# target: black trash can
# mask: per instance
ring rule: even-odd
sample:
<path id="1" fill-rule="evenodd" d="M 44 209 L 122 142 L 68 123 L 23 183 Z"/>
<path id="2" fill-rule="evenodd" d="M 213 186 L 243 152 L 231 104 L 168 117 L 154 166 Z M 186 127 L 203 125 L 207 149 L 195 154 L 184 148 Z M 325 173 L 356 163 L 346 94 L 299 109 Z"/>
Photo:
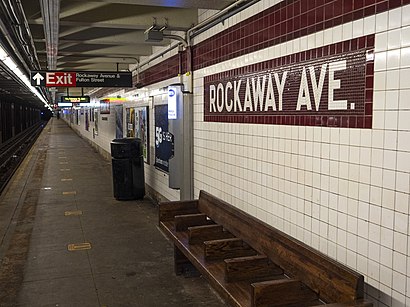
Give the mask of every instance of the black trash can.
<path id="1" fill-rule="evenodd" d="M 145 193 L 144 165 L 141 144 L 141 140 L 137 138 L 123 138 L 112 140 L 111 145 L 112 167 L 113 183 L 114 197 L 118 200 L 124 200 L 141 199 L 144 197 Z"/>

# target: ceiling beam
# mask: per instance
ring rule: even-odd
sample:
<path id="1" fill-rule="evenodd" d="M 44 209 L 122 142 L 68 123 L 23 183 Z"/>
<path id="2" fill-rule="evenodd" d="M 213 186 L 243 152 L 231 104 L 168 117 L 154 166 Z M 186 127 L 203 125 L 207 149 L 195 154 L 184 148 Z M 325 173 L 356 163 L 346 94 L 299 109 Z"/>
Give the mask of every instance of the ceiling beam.
<path id="1" fill-rule="evenodd" d="M 90 22 L 70 21 L 66 21 L 60 20 L 59 22 L 60 26 L 69 26 L 81 28 L 81 27 L 87 29 L 91 27 L 98 28 L 105 28 L 122 29 L 137 30 L 141 30 L 145 31 L 149 25 L 126 24 L 117 24 L 101 22 Z M 170 26 L 166 28 L 169 31 L 182 31 L 186 32 L 189 28 L 181 27 L 174 27 Z M 28 22 L 33 25 L 38 24 L 43 24 L 43 20 L 38 20 L 30 19 Z"/>
<path id="2" fill-rule="evenodd" d="M 133 59 L 135 64 L 138 60 L 138 57 L 128 54 L 111 54 L 107 55 L 103 54 L 95 54 L 80 52 L 81 53 L 67 52 L 59 52 L 58 54 L 58 58 L 65 57 L 74 56 L 72 57 L 92 58 L 103 58 L 124 59 Z M 39 54 L 46 54 L 46 52 L 44 51 L 38 51 Z"/>
<path id="3" fill-rule="evenodd" d="M 133 0 L 92 0 L 88 2 L 106 3 L 115 4 L 137 5 L 152 6 L 169 7 L 184 8 L 192 8 L 209 9 L 213 9 L 220 10 L 232 4 L 235 0 L 183 0 L 172 1 L 158 0 L 137 0 L 139 1 Z M 82 2 L 85 0 L 72 0 L 73 2 L 77 1 L 78 2 Z"/>
<path id="4" fill-rule="evenodd" d="M 123 46 L 140 47 L 146 47 L 147 45 L 152 46 L 163 46 L 165 41 L 169 41 L 165 39 L 165 40 L 161 42 L 157 42 L 141 43 L 135 42 L 128 40 L 101 40 L 97 39 L 83 40 L 77 39 L 79 40 L 73 39 L 61 39 L 60 37 L 59 42 L 61 44 L 83 44 L 104 45 L 119 45 Z M 34 39 L 35 44 L 36 43 L 43 43 L 46 41 L 43 39 Z"/>

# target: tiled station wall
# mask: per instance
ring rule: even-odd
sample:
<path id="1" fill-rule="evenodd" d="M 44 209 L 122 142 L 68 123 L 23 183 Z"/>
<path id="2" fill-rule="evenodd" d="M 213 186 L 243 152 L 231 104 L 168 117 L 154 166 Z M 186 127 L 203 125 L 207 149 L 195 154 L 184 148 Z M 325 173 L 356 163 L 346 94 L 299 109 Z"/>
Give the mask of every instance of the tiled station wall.
<path id="1" fill-rule="evenodd" d="M 100 114 L 99 107 L 93 108 L 84 108 L 80 115 L 78 125 L 74 116 L 72 122 L 70 119 L 71 114 L 69 110 L 65 110 L 62 119 L 69 123 L 74 130 L 88 140 L 105 157 L 109 160 L 111 159 L 111 153 L 110 144 L 112 140 L 116 138 L 116 106 L 121 106 L 123 110 L 123 128 L 124 138 L 126 135 L 126 109 L 129 108 L 149 107 L 149 113 L 148 117 L 149 123 L 149 155 L 148 159 L 149 163 L 144 163 L 145 182 L 150 188 L 156 192 L 155 195 L 151 194 L 157 201 L 166 200 L 175 200 L 179 199 L 179 191 L 168 188 L 168 174 L 154 167 L 155 157 L 155 106 L 163 104 L 167 102 L 167 97 L 166 92 L 158 91 L 158 83 L 155 88 L 147 88 L 142 96 L 138 90 L 126 91 L 122 90 L 115 92 L 103 90 L 104 97 L 115 97 L 119 96 L 127 98 L 127 103 L 111 104 L 109 114 Z M 90 112 L 95 109 L 99 112 L 95 115 L 98 117 L 98 134 L 93 134 L 93 130 L 96 126 L 95 121 L 89 121 L 89 129 L 85 130 L 85 112 Z M 166 87 L 168 83 L 163 83 L 159 88 Z M 178 82 L 178 79 L 174 79 L 173 83 Z M 145 94 L 149 92 L 150 98 Z"/>
<path id="2" fill-rule="evenodd" d="M 194 186 L 197 197 L 201 188 L 225 200 L 356 270 L 365 276 L 367 294 L 377 306 L 410 306 L 410 243 L 409 239 L 410 143 L 410 5 L 408 0 L 395 0 L 281 1 L 263 0 L 194 38 L 193 56 L 194 98 Z M 226 80 L 278 67 L 276 59 L 286 59 L 278 66 L 291 70 L 314 58 L 322 66 L 328 57 L 350 53 L 355 50 L 363 54 L 366 67 L 361 79 L 356 79 L 358 74 L 352 74 L 353 87 L 359 80 L 362 97 L 347 109 L 357 112 L 347 118 L 324 110 L 319 119 L 312 119 L 312 113 L 287 113 L 279 119 L 267 118 L 262 112 L 249 115 L 237 114 L 232 118 L 226 114 L 217 120 L 209 112 L 209 86 L 212 80 Z M 152 95 L 157 90 L 179 81 L 177 77 L 179 56 L 172 52 L 145 68 L 140 77 L 146 95 Z M 150 167 L 146 169 L 146 175 L 157 190 L 171 200 L 178 199 L 178 193 L 167 188 L 167 176 Z M 150 110 L 151 145 L 153 141 L 153 110 Z"/>
<path id="3" fill-rule="evenodd" d="M 358 271 L 365 276 L 367 294 L 374 300 L 376 306 L 410 306 L 410 243 L 409 238 L 410 112 L 410 5 L 396 1 L 285 1 L 280 5 L 273 6 L 264 0 L 261 5 L 249 9 L 215 29 L 203 34 L 194 42 L 199 44 L 194 59 L 195 112 L 194 123 L 194 161 L 195 195 L 203 188 Z M 373 83 L 365 85 L 374 92 L 370 98 L 372 123 L 364 124 L 359 128 L 327 127 L 296 123 L 265 124 L 264 120 L 247 123 L 204 121 L 207 79 L 234 69 L 236 75 L 241 73 L 241 68 L 333 44 L 374 36 L 374 64 Z"/>

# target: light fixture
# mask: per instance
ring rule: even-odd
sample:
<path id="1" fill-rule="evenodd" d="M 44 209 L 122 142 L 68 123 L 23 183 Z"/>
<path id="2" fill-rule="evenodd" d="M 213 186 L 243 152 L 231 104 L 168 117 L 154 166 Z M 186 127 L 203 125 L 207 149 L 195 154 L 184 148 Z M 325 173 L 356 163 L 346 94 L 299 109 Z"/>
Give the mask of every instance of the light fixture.
<path id="1" fill-rule="evenodd" d="M 8 54 L 6 52 L 3 48 L 0 48 L 0 59 L 1 61 L 5 60 L 8 56 Z"/>
<path id="2" fill-rule="evenodd" d="M 28 89 L 32 92 L 43 102 L 45 107 L 47 107 L 51 110 L 50 106 L 44 98 L 38 91 L 35 87 L 31 86 L 31 84 L 29 78 L 22 72 L 18 66 L 5 50 L 1 44 L 0 46 L 0 62 L 1 60 L 13 74 L 26 85 Z"/>

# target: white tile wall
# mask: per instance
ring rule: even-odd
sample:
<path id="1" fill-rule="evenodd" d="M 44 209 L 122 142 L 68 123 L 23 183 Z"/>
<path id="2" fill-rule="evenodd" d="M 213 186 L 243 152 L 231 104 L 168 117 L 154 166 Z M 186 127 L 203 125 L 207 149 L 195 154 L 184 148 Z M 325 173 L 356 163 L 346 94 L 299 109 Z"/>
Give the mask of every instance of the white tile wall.
<path id="1" fill-rule="evenodd" d="M 367 293 L 374 301 L 376 306 L 403 306 L 410 301 L 409 249 L 410 137 L 410 68 L 410 28 L 410 5 L 349 23 L 200 70 L 195 72 L 195 113 L 194 117 L 195 153 L 195 194 L 204 189 L 220 197 L 342 262 L 363 274 L 367 283 Z M 373 129 L 367 130 L 336 128 L 274 126 L 209 123 L 203 122 L 203 76 L 208 75 L 296 52 L 368 34 L 375 34 L 375 63 Z M 223 26 L 218 26 L 195 39 L 196 43 L 223 30 Z M 251 15 L 250 10 L 233 19 L 238 22 Z M 227 174 L 225 164 L 234 171 Z M 221 146 L 221 141 L 228 142 L 229 146 Z"/>
<path id="2" fill-rule="evenodd" d="M 195 196 L 202 189 L 206 190 L 358 271 L 365 276 L 367 294 L 377 306 L 410 306 L 410 241 L 409 237 L 410 150 L 410 4 L 403 7 L 348 23 L 202 69 L 194 72 L 194 175 Z M 203 122 L 203 77 L 223 71 L 368 34 L 375 34 L 375 55 L 373 129 L 359 129 L 216 123 Z M 198 43 L 281 1 L 263 0 L 231 18 L 194 38 L 194 43 Z M 168 179 L 166 175 L 151 166 L 146 167 L 146 182 L 170 200 L 179 199 L 179 193 L 168 188 Z M 112 136 L 112 127 L 103 128 L 100 121 L 99 145 L 105 147 Z M 145 90 L 148 95 L 157 94 L 158 89 L 181 80 L 175 78 L 151 86 Z M 153 124 L 154 114 L 151 109 L 151 145 L 154 141 Z M 175 54 L 174 50 L 149 65 L 160 62 Z M 208 18 L 212 12 L 202 11 L 201 20 Z"/>

